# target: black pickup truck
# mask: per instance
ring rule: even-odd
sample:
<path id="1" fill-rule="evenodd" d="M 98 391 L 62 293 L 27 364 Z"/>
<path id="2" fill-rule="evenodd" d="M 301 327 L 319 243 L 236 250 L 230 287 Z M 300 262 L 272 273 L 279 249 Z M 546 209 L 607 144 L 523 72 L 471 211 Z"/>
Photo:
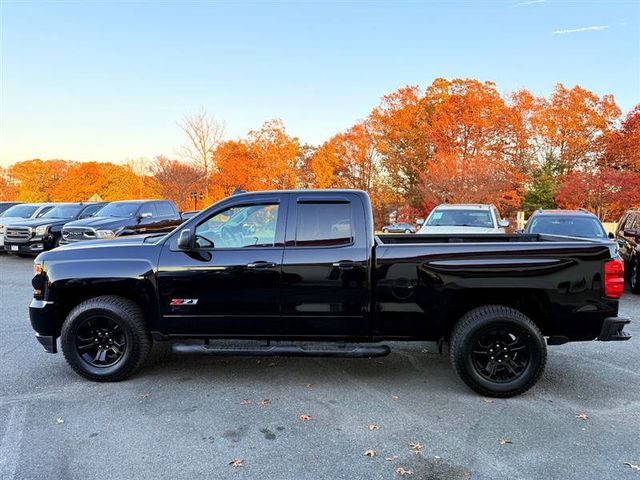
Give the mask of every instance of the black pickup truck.
<path id="1" fill-rule="evenodd" d="M 60 244 L 66 244 L 85 240 L 110 239 L 121 236 L 145 233 L 169 232 L 184 221 L 172 200 L 131 200 L 111 202 L 93 217 L 69 222 L 65 224 L 62 230 L 62 237 Z"/>
<path id="2" fill-rule="evenodd" d="M 7 224 L 4 233 L 4 248 L 6 252 L 24 255 L 36 255 L 40 252 L 50 250 L 58 246 L 61 240 L 61 232 L 63 225 L 70 221 L 90 218 L 106 205 L 103 201 L 94 203 L 63 203 L 57 204 L 43 215 L 37 218 L 23 220 Z"/>
<path id="3" fill-rule="evenodd" d="M 314 355 L 367 357 L 386 355 L 390 349 L 380 341 L 434 341 L 448 345 L 453 366 L 466 385 L 484 395 L 507 397 L 525 392 L 540 378 L 546 362 L 547 346 L 573 341 L 629 339 L 623 328 L 630 320 L 618 316 L 618 300 L 623 290 L 623 266 L 613 242 L 540 235 L 401 235 L 375 236 L 369 198 L 365 192 L 346 190 L 256 192 L 234 195 L 208 208 L 169 234 L 118 238 L 111 241 L 86 241 L 40 254 L 35 260 L 34 297 L 30 306 L 31 323 L 46 352 L 57 352 L 57 337 L 68 363 L 80 375 L 99 382 L 125 379 L 143 364 L 154 340 L 174 340 L 174 352 L 219 355 Z M 210 344 L 210 338 L 263 340 L 267 344 L 250 347 Z"/>

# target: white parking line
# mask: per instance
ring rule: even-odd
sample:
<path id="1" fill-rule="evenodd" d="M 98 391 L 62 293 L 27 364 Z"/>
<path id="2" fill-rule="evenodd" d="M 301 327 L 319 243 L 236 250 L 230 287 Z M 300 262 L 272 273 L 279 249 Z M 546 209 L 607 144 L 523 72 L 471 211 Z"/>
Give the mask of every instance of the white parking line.
<path id="1" fill-rule="evenodd" d="M 23 434 L 23 430 L 26 417 L 26 406 L 20 405 L 11 409 L 8 422 L 0 444 L 0 479 L 5 480 L 14 480 L 18 464 Z"/>

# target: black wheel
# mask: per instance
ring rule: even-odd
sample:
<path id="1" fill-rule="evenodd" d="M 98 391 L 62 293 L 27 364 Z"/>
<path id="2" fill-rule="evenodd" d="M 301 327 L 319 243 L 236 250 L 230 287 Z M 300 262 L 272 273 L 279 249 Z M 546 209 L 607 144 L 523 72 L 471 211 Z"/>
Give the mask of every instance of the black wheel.
<path id="1" fill-rule="evenodd" d="M 544 370 L 547 354 L 545 339 L 535 323 L 518 310 L 499 305 L 488 305 L 471 310 L 461 317 L 454 327 L 451 337 L 450 354 L 452 365 L 462 380 L 471 388 L 482 395 L 503 398 L 519 395 L 530 389 L 540 378 Z"/>
<path id="2" fill-rule="evenodd" d="M 77 373 L 86 378 L 96 381 L 120 381 L 132 375 L 144 362 L 151 348 L 152 341 L 148 331 L 142 311 L 138 305 L 127 299 L 116 296 L 101 296 L 84 301 L 71 311 L 63 324 L 61 334 L 61 347 L 66 360 Z"/>
<path id="3" fill-rule="evenodd" d="M 633 262 L 632 262 L 629 279 L 630 281 L 630 288 L 632 293 L 636 294 L 640 294 L 640 258 L 638 258 Z"/>

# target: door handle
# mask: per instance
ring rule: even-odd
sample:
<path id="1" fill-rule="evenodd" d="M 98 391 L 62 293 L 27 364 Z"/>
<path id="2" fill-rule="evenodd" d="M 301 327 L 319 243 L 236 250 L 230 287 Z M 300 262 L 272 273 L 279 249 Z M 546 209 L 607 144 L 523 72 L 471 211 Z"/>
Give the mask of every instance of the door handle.
<path id="1" fill-rule="evenodd" d="M 332 264 L 333 267 L 343 270 L 350 270 L 359 265 L 355 262 L 351 261 L 340 261 Z"/>
<path id="2" fill-rule="evenodd" d="M 255 261 L 257 262 L 252 262 L 246 265 L 246 268 L 251 269 L 265 269 L 272 268 L 276 267 L 276 263 L 263 261 Z"/>

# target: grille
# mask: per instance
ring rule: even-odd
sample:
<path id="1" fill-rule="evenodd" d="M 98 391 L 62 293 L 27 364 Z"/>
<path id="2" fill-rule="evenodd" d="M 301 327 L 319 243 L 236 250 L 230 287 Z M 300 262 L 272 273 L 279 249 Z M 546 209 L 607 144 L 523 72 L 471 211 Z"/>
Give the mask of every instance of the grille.
<path id="1" fill-rule="evenodd" d="M 92 228 L 78 227 L 65 227 L 62 231 L 62 235 L 65 240 L 70 242 L 75 241 L 84 240 L 95 239 L 95 232 Z"/>
<path id="2" fill-rule="evenodd" d="M 17 241 L 21 241 L 27 240 L 31 237 L 32 233 L 30 227 L 6 227 L 6 231 L 5 235 L 7 239 Z"/>

